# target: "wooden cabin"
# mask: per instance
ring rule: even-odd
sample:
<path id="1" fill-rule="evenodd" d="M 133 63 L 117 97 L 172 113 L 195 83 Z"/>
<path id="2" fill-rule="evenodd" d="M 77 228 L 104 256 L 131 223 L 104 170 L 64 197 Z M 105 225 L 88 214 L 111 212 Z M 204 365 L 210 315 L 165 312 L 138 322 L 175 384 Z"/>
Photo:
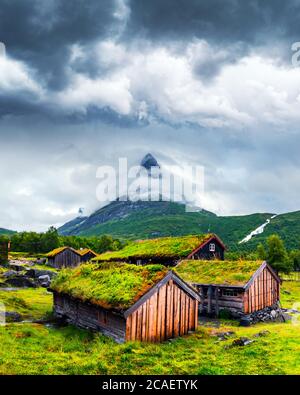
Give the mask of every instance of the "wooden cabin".
<path id="1" fill-rule="evenodd" d="M 225 310 L 235 317 L 240 317 L 260 311 L 271 306 L 278 304 L 280 297 L 280 288 L 281 280 L 273 270 L 266 262 L 256 261 L 193 261 L 186 260 L 181 262 L 176 268 L 176 272 L 187 282 L 197 289 L 200 296 L 199 313 L 219 316 L 220 310 Z"/>
<path id="2" fill-rule="evenodd" d="M 127 245 L 124 249 L 117 251 L 104 253 L 98 256 L 94 260 L 99 262 L 104 261 L 124 261 L 139 265 L 144 265 L 150 263 L 156 263 L 163 264 L 167 266 L 175 266 L 181 259 L 204 259 L 208 260 L 212 259 L 216 260 L 217 259 L 224 260 L 224 255 L 225 247 L 222 241 L 214 234 L 204 234 L 204 235 L 173 237 L 166 237 L 140 241 Z"/>
<path id="3" fill-rule="evenodd" d="M 151 342 L 158 342 L 179 336 L 185 335 L 197 328 L 198 318 L 198 306 L 199 296 L 192 287 L 184 282 L 179 276 L 162 265 L 147 265 L 143 267 L 124 263 L 103 263 L 99 265 L 85 264 L 69 271 L 68 275 L 58 276 L 50 286 L 54 296 L 54 313 L 56 317 L 63 318 L 68 322 L 82 328 L 98 331 L 120 342 L 135 340 Z"/>
<path id="4" fill-rule="evenodd" d="M 55 249 L 47 254 L 46 256 L 48 259 L 48 264 L 53 267 L 58 268 L 71 267 L 75 267 L 82 263 L 82 257 L 80 253 L 74 249 L 70 247 L 61 247 Z"/>
<path id="5" fill-rule="evenodd" d="M 78 252 L 81 256 L 81 262 L 87 262 L 96 257 L 97 257 L 97 255 L 93 250 L 87 248 L 83 249 L 77 250 Z"/>

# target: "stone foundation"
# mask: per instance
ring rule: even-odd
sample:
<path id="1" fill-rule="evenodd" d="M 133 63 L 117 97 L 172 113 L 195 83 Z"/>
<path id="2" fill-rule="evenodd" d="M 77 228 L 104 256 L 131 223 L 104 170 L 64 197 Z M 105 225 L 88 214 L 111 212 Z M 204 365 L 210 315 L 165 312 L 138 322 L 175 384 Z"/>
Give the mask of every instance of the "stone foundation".
<path id="1" fill-rule="evenodd" d="M 282 313 L 278 303 L 277 303 L 273 305 L 257 311 L 247 315 L 244 314 L 240 319 L 240 324 L 244 326 L 247 326 L 255 324 L 259 322 L 274 321 L 282 321 Z"/>

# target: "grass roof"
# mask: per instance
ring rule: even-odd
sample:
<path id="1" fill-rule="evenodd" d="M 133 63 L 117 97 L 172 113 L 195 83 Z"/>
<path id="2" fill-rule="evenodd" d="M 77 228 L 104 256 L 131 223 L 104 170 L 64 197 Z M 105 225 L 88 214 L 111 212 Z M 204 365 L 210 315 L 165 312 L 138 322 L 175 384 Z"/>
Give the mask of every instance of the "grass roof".
<path id="1" fill-rule="evenodd" d="M 176 271 L 184 281 L 191 283 L 207 284 L 226 285 L 242 286 L 246 285 L 253 275 L 261 265 L 262 261 L 212 261 L 190 260 L 184 260 L 176 267 Z"/>
<path id="2" fill-rule="evenodd" d="M 124 263 L 106 262 L 101 264 L 85 264 L 73 269 L 63 269 L 53 281 L 51 285 L 51 289 L 60 293 L 64 293 L 85 302 L 87 301 L 108 309 L 125 310 L 131 306 L 153 286 L 168 274 L 168 269 L 162 265 L 154 265 L 138 266 Z"/>
<path id="3" fill-rule="evenodd" d="M 197 235 L 174 237 L 167 237 L 145 240 L 140 241 L 127 245 L 124 249 L 117 251 L 104 253 L 95 258 L 96 261 L 100 261 L 125 260 L 131 258 L 141 259 L 154 258 L 182 258 L 186 257 L 200 245 L 213 236 L 212 234 L 206 234 L 202 235 Z"/>
<path id="4" fill-rule="evenodd" d="M 76 251 L 82 256 L 87 255 L 85 254 L 91 253 L 95 255 L 96 256 L 98 255 L 92 250 L 88 248 L 83 248 L 85 249 L 80 249 Z"/>
<path id="5" fill-rule="evenodd" d="M 62 252 L 69 247 L 60 247 L 58 248 L 57 248 L 51 251 L 47 254 L 45 255 L 50 258 L 53 257 Z"/>

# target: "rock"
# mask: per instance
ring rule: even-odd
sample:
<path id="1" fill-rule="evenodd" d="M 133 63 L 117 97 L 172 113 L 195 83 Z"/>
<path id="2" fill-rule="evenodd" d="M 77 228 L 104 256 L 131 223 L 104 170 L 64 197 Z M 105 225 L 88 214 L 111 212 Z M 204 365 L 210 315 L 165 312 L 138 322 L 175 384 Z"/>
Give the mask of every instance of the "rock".
<path id="1" fill-rule="evenodd" d="M 5 319 L 7 323 L 16 322 L 20 322 L 22 321 L 22 317 L 19 313 L 15 312 L 7 312 L 9 311 L 5 312 Z"/>
<path id="2" fill-rule="evenodd" d="M 244 327 L 247 327 L 251 325 L 251 320 L 252 322 L 251 318 L 247 317 L 242 317 L 240 320 L 240 325 Z"/>
<path id="3" fill-rule="evenodd" d="M 38 277 L 39 284 L 43 287 L 49 288 L 47 287 L 49 287 L 51 283 L 51 279 L 50 279 L 49 275 L 43 275 Z"/>
<path id="4" fill-rule="evenodd" d="M 218 339 L 220 341 L 224 341 L 228 339 L 230 337 L 236 334 L 234 333 L 236 332 L 230 331 L 226 332 L 223 332 L 217 333 Z"/>
<path id="5" fill-rule="evenodd" d="M 270 314 L 272 318 L 276 318 L 277 316 L 277 312 L 274 310 L 273 309 L 270 313 Z"/>
<path id="6" fill-rule="evenodd" d="M 269 333 L 270 335 L 270 331 L 266 330 L 262 330 L 264 331 L 261 331 L 254 335 L 254 337 L 263 337 L 268 335 Z"/>
<path id="7" fill-rule="evenodd" d="M 8 271 L 2 274 L 4 275 L 1 275 L 5 278 L 13 277 L 14 276 L 18 274 L 17 272 L 13 270 L 10 270 Z"/>
<path id="8" fill-rule="evenodd" d="M 15 287 L 27 287 L 36 288 L 37 286 L 35 282 L 31 279 L 27 277 L 24 275 L 16 275 L 16 276 L 8 278 L 5 282 L 5 284 L 8 284 Z"/>
<path id="9" fill-rule="evenodd" d="M 250 344 L 254 341 L 246 337 L 242 337 L 240 338 L 233 340 L 232 345 L 233 346 L 245 346 Z"/>
<path id="10" fill-rule="evenodd" d="M 26 272 L 26 276 L 30 277 L 31 278 L 38 278 L 42 276 L 49 276 L 50 280 L 51 279 L 57 275 L 57 273 L 53 271 L 48 270 L 44 270 L 31 268 Z"/>

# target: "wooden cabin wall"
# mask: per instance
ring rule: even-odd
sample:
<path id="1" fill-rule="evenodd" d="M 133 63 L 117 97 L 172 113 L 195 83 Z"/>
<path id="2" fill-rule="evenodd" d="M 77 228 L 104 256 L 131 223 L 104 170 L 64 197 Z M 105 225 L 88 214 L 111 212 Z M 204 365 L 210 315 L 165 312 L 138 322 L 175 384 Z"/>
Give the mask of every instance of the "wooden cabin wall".
<path id="1" fill-rule="evenodd" d="M 97 306 L 75 300 L 66 295 L 59 294 L 54 291 L 54 312 L 57 317 L 64 318 L 70 323 L 82 328 L 98 331 L 106 335 L 111 337 L 118 342 L 124 342 L 125 340 L 126 321 L 122 316 Z"/>
<path id="2" fill-rule="evenodd" d="M 90 252 L 81 257 L 81 262 L 87 262 L 96 257 L 96 255 Z"/>
<path id="3" fill-rule="evenodd" d="M 244 291 L 239 289 L 235 289 L 228 287 L 225 288 L 212 286 L 193 285 L 197 288 L 200 297 L 199 312 L 201 314 L 216 315 L 217 317 L 221 310 L 227 310 L 234 314 L 234 313 L 238 313 L 243 312 Z M 227 296 L 223 293 L 227 291 L 235 291 L 237 295 L 233 296 Z"/>
<path id="4" fill-rule="evenodd" d="M 155 293 L 127 318 L 126 325 L 126 340 L 136 340 L 152 342 L 159 342 L 171 338 L 187 334 L 189 331 L 193 331 L 197 328 L 198 318 L 198 301 L 193 298 L 184 291 L 171 279 L 169 282 L 159 288 Z"/>
<path id="5" fill-rule="evenodd" d="M 53 264 L 53 266 L 57 268 L 68 267 L 74 267 L 79 265 L 81 261 L 81 257 L 77 254 L 72 251 L 67 249 L 61 252 L 55 256 L 53 261 L 48 263 Z"/>
<path id="6" fill-rule="evenodd" d="M 197 252 L 190 257 L 190 259 L 207 260 L 224 260 L 224 249 L 216 239 L 213 239 L 212 241 L 206 244 Z M 211 244 L 211 243 L 215 244 L 215 252 L 213 252 L 209 251 L 209 244 Z"/>
<path id="7" fill-rule="evenodd" d="M 247 291 L 245 292 L 244 299 L 244 313 L 251 313 L 255 311 L 260 310 L 268 306 L 271 306 L 276 303 L 279 299 L 280 285 L 277 279 L 276 280 L 267 267 L 266 267 L 254 281 Z"/>

